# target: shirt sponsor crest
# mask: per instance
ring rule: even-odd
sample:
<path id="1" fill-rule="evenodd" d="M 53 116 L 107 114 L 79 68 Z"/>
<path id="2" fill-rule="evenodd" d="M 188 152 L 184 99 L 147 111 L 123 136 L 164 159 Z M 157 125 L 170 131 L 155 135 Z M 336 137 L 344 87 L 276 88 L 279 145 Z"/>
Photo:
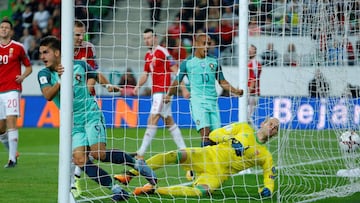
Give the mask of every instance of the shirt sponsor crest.
<path id="1" fill-rule="evenodd" d="M 45 76 L 43 76 L 39 78 L 40 84 L 44 84 L 48 83 L 47 77 Z"/>

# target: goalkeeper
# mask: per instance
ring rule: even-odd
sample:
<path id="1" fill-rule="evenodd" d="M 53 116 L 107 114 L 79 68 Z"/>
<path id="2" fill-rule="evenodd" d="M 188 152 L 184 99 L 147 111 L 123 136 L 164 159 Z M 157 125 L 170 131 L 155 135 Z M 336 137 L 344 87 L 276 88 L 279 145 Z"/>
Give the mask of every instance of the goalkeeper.
<path id="1" fill-rule="evenodd" d="M 272 155 L 264 144 L 271 138 L 278 134 L 279 122 L 278 118 L 268 118 L 261 124 L 261 128 L 255 133 L 254 129 L 247 123 L 235 123 L 212 131 L 209 136 L 210 140 L 218 144 L 201 148 L 189 148 L 158 154 L 150 158 L 146 162 L 154 170 L 169 164 L 180 164 L 184 170 L 194 170 L 198 175 L 193 183 L 192 187 L 179 185 L 166 187 L 155 187 L 155 185 L 147 184 L 134 190 L 134 195 L 157 193 L 159 194 L 177 196 L 203 196 L 211 193 L 216 189 L 220 188 L 223 182 L 231 175 L 256 165 L 263 167 L 264 187 L 259 189 L 259 193 L 263 197 L 271 196 L 274 190 L 275 167 L 273 165 Z M 137 171 L 132 170 L 128 172 L 126 176 L 130 174 L 137 175 Z M 129 182 L 122 182 L 126 184 Z M 126 180 L 130 180 L 128 177 Z"/>

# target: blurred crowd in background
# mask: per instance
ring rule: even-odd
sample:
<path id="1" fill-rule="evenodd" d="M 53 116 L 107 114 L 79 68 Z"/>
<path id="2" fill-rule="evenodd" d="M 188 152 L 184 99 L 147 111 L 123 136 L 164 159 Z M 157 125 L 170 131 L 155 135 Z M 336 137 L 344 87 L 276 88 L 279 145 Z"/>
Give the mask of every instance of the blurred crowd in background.
<path id="1" fill-rule="evenodd" d="M 316 0 L 249 0 L 248 33 L 250 37 L 263 36 L 309 36 L 318 44 L 317 55 L 323 58 L 327 65 L 353 65 L 360 64 L 360 40 L 352 43 L 344 37 L 340 38 L 337 36 L 360 36 L 360 1 L 324 1 L 320 3 Z M 238 33 L 238 21 L 239 0 L 183 0 L 182 5 L 174 19 L 165 19 L 170 23 L 167 29 L 166 37 L 162 40 L 162 45 L 166 46 L 175 59 L 183 60 L 190 54 L 194 32 L 206 32 L 212 37 L 211 48 L 209 54 L 219 57 L 226 57 L 234 51 L 234 39 Z M 39 57 L 38 48 L 39 39 L 47 35 L 54 35 L 60 38 L 61 12 L 61 0 L 10 0 L 12 12 L 10 19 L 14 22 L 14 39 L 23 43 L 31 59 L 36 61 Z M 101 26 L 101 20 L 107 16 L 116 2 L 112 0 L 75 0 L 75 18 L 81 20 L 88 26 L 89 40 L 93 40 L 100 34 Z M 296 51 L 296 43 L 289 44 L 281 57 L 270 42 L 262 55 L 262 65 L 267 66 L 276 66 L 280 65 L 291 66 L 299 66 L 299 61 Z M 162 21 L 161 12 L 165 9 L 162 0 L 147 0 L 149 4 L 150 17 L 148 22 L 155 27 Z M 339 60 L 345 58 L 347 64 L 340 64 Z"/>

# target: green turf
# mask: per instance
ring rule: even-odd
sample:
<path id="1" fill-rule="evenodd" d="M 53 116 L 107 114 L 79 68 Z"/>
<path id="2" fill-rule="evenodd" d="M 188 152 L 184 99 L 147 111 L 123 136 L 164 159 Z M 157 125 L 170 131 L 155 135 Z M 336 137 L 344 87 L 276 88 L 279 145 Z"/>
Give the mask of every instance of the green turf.
<path id="1" fill-rule="evenodd" d="M 20 142 L 19 147 L 20 157 L 19 162 L 16 168 L 8 169 L 0 168 L 0 203 L 16 202 L 17 203 L 48 203 L 57 202 L 58 162 L 58 129 L 40 129 L 26 128 L 20 130 Z M 237 176 L 225 182 L 223 186 L 222 190 L 215 191 L 211 198 L 206 197 L 200 198 L 175 198 L 168 196 L 164 196 L 160 198 L 165 202 L 278 202 L 276 193 L 272 199 L 260 200 L 257 194 L 257 176 L 252 174 L 251 175 Z M 108 134 L 114 134 L 116 139 L 108 143 L 109 147 L 113 147 L 130 152 L 135 152 L 140 142 L 145 129 L 111 129 Z M 326 177 L 314 179 L 316 181 L 310 182 L 301 182 L 304 177 L 298 177 L 294 173 L 294 177 L 282 176 L 282 172 L 280 168 L 279 173 L 281 182 L 280 189 L 284 190 L 289 187 L 295 188 L 299 191 L 307 192 L 306 189 L 314 187 L 320 189 L 333 182 L 338 181 L 336 177 Z M 309 158 L 319 156 L 320 152 L 315 149 L 332 148 L 333 143 L 326 140 L 325 136 L 316 138 L 319 139 L 324 138 L 324 142 L 318 143 L 313 140 L 302 143 L 295 143 L 297 142 L 294 136 L 302 136 L 304 131 L 295 134 L 288 141 L 288 146 L 285 151 L 288 154 L 295 151 L 296 147 L 301 154 L 305 153 Z M 160 185 L 187 183 L 188 181 L 184 178 L 185 172 L 180 170 L 175 166 L 164 169 L 157 170 L 157 174 L 160 179 Z M 159 130 L 157 135 L 152 144 L 150 151 L 156 153 L 175 149 L 175 145 L 167 131 Z M 109 191 L 100 189 L 91 180 L 85 179 L 83 174 L 82 186 L 88 188 L 90 193 L 85 195 L 92 196 L 103 195 Z M 305 169 L 310 173 L 317 173 L 322 170 L 325 175 L 331 171 L 328 167 L 329 164 L 339 164 L 335 161 L 328 161 L 325 166 L 320 163 L 308 165 Z M 196 132 L 185 129 L 182 129 L 186 142 L 188 146 L 199 146 L 199 138 Z M 324 200 L 316 201 L 325 203 L 340 202 L 359 202 L 360 198 L 360 193 L 348 197 L 338 198 L 329 198 Z M 132 197 L 128 202 L 159 202 L 159 196 L 155 195 L 147 197 Z M 108 164 L 101 164 L 105 169 L 114 174 L 122 172 L 126 168 L 123 166 L 111 166 Z M 134 179 L 125 189 L 130 192 L 137 186 L 147 182 L 141 177 Z M 0 146 L 0 158 L 1 164 L 5 164 L 8 156 L 2 146 Z M 271 143 L 270 150 L 274 149 L 278 143 L 276 141 Z M 279 152 L 274 150 L 274 159 L 276 160 L 278 155 L 285 152 Z M 94 202 L 99 202 L 110 203 L 110 199 L 102 199 Z M 337 152 L 330 151 L 323 154 L 331 154 L 335 156 Z M 294 153 L 292 157 L 304 157 Z M 258 182 L 262 184 L 262 178 L 260 175 Z M 312 146 L 315 150 L 305 150 Z M 298 161 L 294 159 L 294 164 Z M 148 157 L 153 154 L 147 154 Z"/>

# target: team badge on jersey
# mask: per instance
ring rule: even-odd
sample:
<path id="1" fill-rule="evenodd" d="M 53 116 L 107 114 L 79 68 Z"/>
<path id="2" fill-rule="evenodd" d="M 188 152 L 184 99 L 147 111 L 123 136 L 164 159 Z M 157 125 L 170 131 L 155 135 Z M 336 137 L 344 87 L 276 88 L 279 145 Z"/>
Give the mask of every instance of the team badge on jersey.
<path id="1" fill-rule="evenodd" d="M 81 75 L 77 74 L 75 77 L 75 78 L 77 81 L 81 81 Z"/>
<path id="2" fill-rule="evenodd" d="M 43 76 L 39 78 L 40 84 L 44 84 L 48 83 L 47 77 L 45 76 Z"/>
<path id="3" fill-rule="evenodd" d="M 12 57 L 14 52 L 14 50 L 15 49 L 11 48 L 9 50 L 9 57 Z"/>
<path id="4" fill-rule="evenodd" d="M 214 72 L 214 68 L 216 66 L 212 63 L 210 63 L 209 66 L 212 72 L 213 70 Z"/>

